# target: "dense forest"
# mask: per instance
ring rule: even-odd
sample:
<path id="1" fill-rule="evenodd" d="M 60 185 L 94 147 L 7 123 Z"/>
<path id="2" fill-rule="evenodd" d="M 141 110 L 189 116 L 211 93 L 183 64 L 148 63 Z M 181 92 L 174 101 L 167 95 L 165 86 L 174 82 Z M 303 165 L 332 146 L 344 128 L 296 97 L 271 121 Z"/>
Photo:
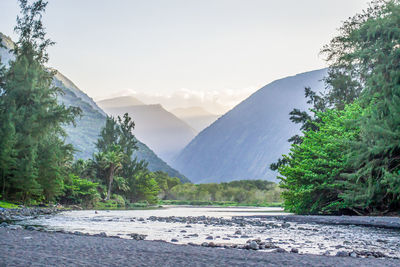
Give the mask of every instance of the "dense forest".
<path id="1" fill-rule="evenodd" d="M 303 134 L 294 136 L 288 141 L 292 143 L 290 152 L 270 167 L 279 171 L 285 207 L 288 211 L 303 214 L 336 213 L 359 214 L 388 214 L 400 211 L 400 2 L 396 0 L 372 2 L 367 9 L 346 21 L 339 30 L 339 35 L 321 50 L 330 65 L 328 75 L 325 79 L 327 91 L 321 95 L 313 92 L 311 88 L 306 88 L 305 95 L 312 107 L 308 112 L 295 109 L 290 113 L 290 119 L 295 123 L 300 123 Z"/>

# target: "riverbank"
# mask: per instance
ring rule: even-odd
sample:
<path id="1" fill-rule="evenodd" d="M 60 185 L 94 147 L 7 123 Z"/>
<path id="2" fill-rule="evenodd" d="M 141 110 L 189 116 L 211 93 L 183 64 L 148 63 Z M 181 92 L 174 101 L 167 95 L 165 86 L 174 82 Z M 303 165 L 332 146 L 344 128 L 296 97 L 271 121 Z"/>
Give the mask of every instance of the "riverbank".
<path id="1" fill-rule="evenodd" d="M 56 207 L 51 207 L 47 208 L 43 207 L 23 207 L 22 205 L 22 207 L 10 209 L 0 209 L 0 223 L 5 222 L 7 223 L 16 221 L 20 221 L 29 219 L 37 217 L 43 215 L 53 215 L 63 211 L 66 211 L 68 209 Z"/>
<path id="2" fill-rule="evenodd" d="M 371 227 L 375 227 L 393 229 L 400 229 L 400 217 L 370 216 L 333 216 L 311 215 L 284 215 L 276 216 L 263 215 L 259 216 L 248 216 L 251 218 L 267 219 L 271 219 L 288 222 L 305 223 L 321 224 L 334 225 L 353 225 Z"/>
<path id="3" fill-rule="evenodd" d="M 230 249 L 218 249 L 198 246 L 180 245 L 172 244 L 160 241 L 141 241 L 92 236 L 82 236 L 52 232 L 45 232 L 22 230 L 10 230 L 6 228 L 0 228 L 0 266 L 24 266 L 29 265 L 52 266 L 68 265 L 79 266 L 400 266 L 400 260 L 392 259 L 359 258 L 343 257 L 333 257 L 313 255 L 300 255 L 293 253 L 262 253 L 253 251 Z"/>

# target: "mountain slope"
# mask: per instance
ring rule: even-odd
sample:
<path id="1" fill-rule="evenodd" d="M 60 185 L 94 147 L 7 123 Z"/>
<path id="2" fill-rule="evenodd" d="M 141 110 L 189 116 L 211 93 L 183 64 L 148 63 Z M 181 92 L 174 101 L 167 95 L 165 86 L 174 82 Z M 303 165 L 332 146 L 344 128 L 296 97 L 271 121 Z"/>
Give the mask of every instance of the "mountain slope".
<path id="1" fill-rule="evenodd" d="M 131 116 L 135 123 L 135 135 L 153 150 L 163 159 L 167 162 L 170 162 L 195 136 L 197 132 L 184 122 L 171 113 L 166 110 L 160 105 L 137 105 L 117 107 L 108 107 L 102 104 L 112 102 L 112 100 L 98 101 L 98 104 L 109 114 L 113 116 L 121 116 L 126 112 Z M 126 103 L 127 101 L 122 101 Z"/>
<path id="2" fill-rule="evenodd" d="M 64 94 L 59 96 L 58 100 L 68 106 L 73 105 L 81 108 L 83 113 L 81 118 L 76 119 L 76 127 L 69 125 L 64 126 L 64 127 L 68 135 L 66 142 L 74 145 L 77 150 L 75 154 L 75 158 L 82 158 L 86 159 L 91 157 L 96 150 L 95 143 L 97 141 L 101 128 L 105 125 L 106 117 L 105 112 L 99 108 L 95 102 L 75 85 L 73 82 L 57 71 L 53 83 L 62 89 Z M 188 181 L 185 177 L 162 160 L 150 149 L 146 145 L 139 141 L 138 142 L 139 149 L 135 153 L 138 159 L 147 161 L 149 164 L 149 170 L 154 171 L 161 170 L 167 172 L 170 176 L 177 177 L 186 182 Z M 14 58 L 14 57 L 8 50 L 13 48 L 14 44 L 10 38 L 0 33 L 1 42 L 7 48 L 0 48 L 1 61 L 3 64 Z"/>
<path id="3" fill-rule="evenodd" d="M 177 108 L 170 111 L 172 113 L 179 118 L 184 121 L 194 129 L 198 132 L 200 132 L 211 124 L 221 116 L 210 113 L 201 107 L 190 107 L 188 108 Z"/>
<path id="4" fill-rule="evenodd" d="M 260 89 L 238 105 L 196 136 L 182 151 L 175 160 L 172 165 L 180 171 L 195 183 L 229 181 L 239 179 L 263 179 L 276 181 L 276 174 L 269 169 L 269 165 L 274 162 L 283 154 L 288 152 L 290 146 L 287 139 L 299 132 L 299 126 L 290 122 L 288 113 L 294 108 L 305 109 L 307 105 L 304 96 L 304 87 L 309 86 L 314 90 L 321 91 L 324 86 L 321 80 L 325 75 L 327 70 L 323 69 L 300 74 L 275 81 Z"/>

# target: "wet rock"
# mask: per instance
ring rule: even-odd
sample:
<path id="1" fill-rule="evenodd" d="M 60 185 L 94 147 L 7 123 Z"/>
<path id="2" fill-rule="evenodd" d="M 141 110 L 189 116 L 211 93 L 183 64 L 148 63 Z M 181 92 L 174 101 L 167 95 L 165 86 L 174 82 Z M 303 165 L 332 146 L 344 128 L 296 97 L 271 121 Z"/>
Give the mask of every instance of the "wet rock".
<path id="1" fill-rule="evenodd" d="M 192 228 L 192 226 L 191 225 L 187 225 L 184 227 L 188 228 Z"/>
<path id="2" fill-rule="evenodd" d="M 240 238 L 250 238 L 250 236 L 245 235 L 241 235 Z"/>
<path id="3" fill-rule="evenodd" d="M 200 235 L 196 234 L 190 234 L 187 236 L 194 237 L 198 237 Z"/>
<path id="4" fill-rule="evenodd" d="M 273 251 L 274 252 L 281 253 L 285 253 L 286 251 L 286 250 L 282 248 L 278 248 Z"/>
<path id="5" fill-rule="evenodd" d="M 208 247 L 216 247 L 216 244 L 212 242 L 209 242 L 208 245 Z"/>
<path id="6" fill-rule="evenodd" d="M 242 232 L 239 230 L 237 230 L 237 232 L 236 230 L 234 234 L 237 235 L 242 235 Z"/>
<path id="7" fill-rule="evenodd" d="M 28 230 L 32 231 L 37 230 L 37 228 L 33 226 L 28 226 L 27 225 L 26 230 Z"/>
<path id="8" fill-rule="evenodd" d="M 19 225 L 10 225 L 9 224 L 8 229 L 12 230 L 16 230 L 23 229 L 23 227 Z"/>
<path id="9" fill-rule="evenodd" d="M 291 248 L 290 252 L 293 253 L 297 253 L 300 251 L 296 248 Z"/>
<path id="10" fill-rule="evenodd" d="M 148 236 L 146 235 L 139 234 L 135 233 L 130 234 L 128 235 L 132 237 L 132 239 L 137 240 L 143 240 Z"/>
<path id="11" fill-rule="evenodd" d="M 104 232 L 102 232 L 98 234 L 98 236 L 103 237 L 107 237 L 107 234 Z"/>
<path id="12" fill-rule="evenodd" d="M 349 253 L 346 251 L 338 251 L 336 254 L 337 257 L 345 257 L 349 256 Z"/>
<path id="13" fill-rule="evenodd" d="M 8 225 L 8 223 L 4 222 L 3 221 L 0 225 L 0 227 L 7 227 Z"/>
<path id="14" fill-rule="evenodd" d="M 284 228 L 289 228 L 290 227 L 290 223 L 286 223 L 286 222 L 282 224 L 281 227 Z"/>
<path id="15" fill-rule="evenodd" d="M 350 257 L 356 258 L 357 256 L 358 255 L 354 252 L 351 252 L 350 255 Z"/>
<path id="16" fill-rule="evenodd" d="M 146 220 L 143 219 L 145 218 L 139 218 L 138 221 L 142 221 L 141 222 Z"/>
<path id="17" fill-rule="evenodd" d="M 267 242 L 267 244 L 266 242 L 264 246 L 266 249 L 277 248 L 277 246 L 271 242 Z"/>
<path id="18" fill-rule="evenodd" d="M 179 232 L 183 233 L 187 233 L 187 231 L 186 230 L 182 230 Z"/>
<path id="19" fill-rule="evenodd" d="M 257 250 L 259 249 L 259 244 L 258 246 L 257 242 L 253 241 L 251 241 L 249 245 L 250 249 Z"/>
<path id="20" fill-rule="evenodd" d="M 215 239 L 211 236 L 208 236 L 204 239 L 208 240 L 212 240 Z"/>
<path id="21" fill-rule="evenodd" d="M 206 242 L 204 242 L 200 245 L 204 247 L 208 247 L 208 243 Z"/>
<path id="22" fill-rule="evenodd" d="M 171 239 L 171 242 L 178 242 L 178 240 L 176 239 Z"/>

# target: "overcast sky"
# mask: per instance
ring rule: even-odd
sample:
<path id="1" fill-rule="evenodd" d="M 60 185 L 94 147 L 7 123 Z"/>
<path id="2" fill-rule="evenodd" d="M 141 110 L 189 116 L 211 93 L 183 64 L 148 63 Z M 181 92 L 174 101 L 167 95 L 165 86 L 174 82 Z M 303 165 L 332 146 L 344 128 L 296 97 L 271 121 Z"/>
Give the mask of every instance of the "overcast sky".
<path id="1" fill-rule="evenodd" d="M 325 67 L 325 62 L 319 54 L 320 48 L 336 35 L 336 30 L 344 20 L 367 7 L 368 1 L 362 0 L 184 0 L 50 0 L 43 20 L 50 38 L 57 43 L 50 50 L 50 65 L 58 69 L 92 97 L 96 99 L 125 92 L 136 92 L 140 94 L 153 94 L 170 95 L 176 92 L 227 94 L 243 96 L 278 78 Z M 16 39 L 13 30 L 18 9 L 17 0 L 0 0 L 0 31 Z"/>

